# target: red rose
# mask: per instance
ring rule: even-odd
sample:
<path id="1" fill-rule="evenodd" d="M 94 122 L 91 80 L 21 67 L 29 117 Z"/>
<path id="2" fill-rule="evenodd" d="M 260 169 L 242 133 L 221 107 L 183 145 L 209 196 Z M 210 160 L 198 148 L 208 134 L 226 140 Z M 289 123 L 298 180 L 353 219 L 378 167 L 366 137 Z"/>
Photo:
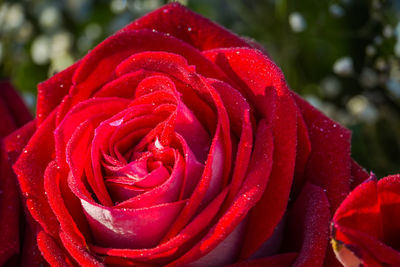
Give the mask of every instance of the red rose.
<path id="1" fill-rule="evenodd" d="M 20 207 L 16 181 L 10 165 L 3 139 L 13 131 L 27 122 L 32 119 L 31 115 L 14 89 L 8 82 L 0 82 L 0 228 L 1 232 L 0 239 L 0 267 L 7 262 L 9 263 L 17 261 L 17 257 L 11 258 L 20 252 L 19 231 Z"/>
<path id="2" fill-rule="evenodd" d="M 336 212 L 333 218 L 332 232 L 334 249 L 338 257 L 345 266 L 358 266 L 362 263 L 364 267 L 379 266 L 400 266 L 400 175 L 388 176 L 378 181 L 373 174 L 370 179 L 361 184 L 345 199 Z"/>
<path id="3" fill-rule="evenodd" d="M 247 264 L 262 264 L 316 266 L 338 264 L 330 249 L 327 255 L 330 216 L 355 184 L 367 175 L 350 158 L 349 131 L 327 118 L 288 89 L 281 71 L 268 57 L 251 44 L 217 25 L 177 4 L 170 4 L 137 20 L 100 44 L 78 62 L 38 86 L 37 129 L 32 137 L 21 131 L 21 135 L 30 139 L 14 167 L 29 211 L 40 227 L 37 237 L 37 244 L 46 261 L 53 265 L 69 263 L 90 266 L 106 264 L 147 266 L 166 265 L 218 266 L 250 260 Z"/>

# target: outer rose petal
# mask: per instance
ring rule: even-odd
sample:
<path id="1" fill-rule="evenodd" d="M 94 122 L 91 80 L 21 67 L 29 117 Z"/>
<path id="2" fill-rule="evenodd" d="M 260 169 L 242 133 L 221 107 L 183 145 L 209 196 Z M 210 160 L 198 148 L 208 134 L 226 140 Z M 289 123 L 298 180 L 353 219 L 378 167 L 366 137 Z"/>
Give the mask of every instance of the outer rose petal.
<path id="1" fill-rule="evenodd" d="M 10 83 L 6 82 L 0 82 L 0 229 L 2 233 L 0 237 L 0 265 L 7 264 L 12 264 L 18 262 L 18 258 L 14 256 L 20 253 L 20 213 L 21 211 L 15 174 L 13 172 L 11 166 L 16 157 L 16 153 L 7 155 L 10 148 L 9 142 L 12 138 L 2 139 L 6 136 L 25 123 L 32 119 L 28 109 Z M 21 143 L 25 143 L 26 138 L 20 136 L 16 136 L 17 144 L 10 143 L 16 148 Z"/>
<path id="2" fill-rule="evenodd" d="M 22 100 L 9 82 L 0 81 L 0 122 L 1 120 L 0 129 L 0 137 L 4 137 L 31 120 L 32 120 L 32 116 Z"/>
<path id="3" fill-rule="evenodd" d="M 329 237 L 329 224 L 330 216 L 329 203 L 326 195 L 323 189 L 318 186 L 310 184 L 306 184 L 288 214 L 287 228 L 285 232 L 285 238 L 284 242 L 289 251 L 298 250 L 299 254 L 293 266 L 322 266 L 325 258 L 325 253 L 328 243 L 327 241 Z"/>
<path id="4" fill-rule="evenodd" d="M 369 174 L 356 162 L 353 160 L 352 159 L 351 170 L 352 177 L 351 184 L 351 190 L 354 190 L 354 188 L 369 178 Z"/>
<path id="5" fill-rule="evenodd" d="M 75 71 L 80 63 L 79 61 L 66 69 L 56 74 L 49 79 L 39 84 L 38 85 L 37 115 L 38 124 L 41 124 L 50 113 L 59 105 L 63 98 L 68 92 L 72 84 L 72 76 Z"/>
<path id="6" fill-rule="evenodd" d="M 171 3 L 144 16 L 125 27 L 121 31 L 135 30 L 140 29 L 154 29 L 161 32 L 169 34 L 193 46 L 202 51 L 216 48 L 233 47 L 252 47 L 245 40 L 205 18 L 193 12 L 177 3 Z"/>
<path id="7" fill-rule="evenodd" d="M 24 228 L 24 242 L 22 250 L 22 259 L 21 266 L 37 266 L 43 264 L 44 260 L 39 251 L 37 245 L 36 239 L 37 229 L 41 227 L 38 224 L 31 216 L 27 210 L 25 212 L 26 220 L 26 224 Z M 11 163 L 14 163 L 22 152 L 24 147 L 32 136 L 36 130 L 36 122 L 35 120 L 28 123 L 22 127 L 15 131 L 4 139 L 6 150 Z"/>
<path id="8" fill-rule="evenodd" d="M 58 244 L 55 242 L 53 238 L 43 231 L 41 231 L 40 233 L 39 231 L 37 238 L 38 246 L 39 246 L 42 253 L 47 262 L 52 266 L 58 266 L 62 267 L 73 266 L 73 265 L 70 258 L 69 257 L 62 248 L 60 248 Z"/>
<path id="9" fill-rule="evenodd" d="M 0 266 L 2 265 L 12 256 L 19 253 L 19 215 L 20 211 L 17 187 L 15 182 L 15 178 L 9 165 L 7 156 L 5 152 L 3 143 L 0 137 L 0 228 L 2 232 L 0 236 Z"/>
<path id="10" fill-rule="evenodd" d="M 379 181 L 373 176 L 368 180 L 357 187 L 354 190 L 344 201 L 335 213 L 333 220 L 333 231 L 332 233 L 335 245 L 339 242 L 339 247 L 334 246 L 340 254 L 340 247 L 342 243 L 356 255 L 362 262 L 366 266 L 375 266 L 378 261 L 380 265 L 396 266 L 400 266 L 400 227 L 398 222 L 400 221 L 400 174 L 386 177 Z"/>
<path id="11" fill-rule="evenodd" d="M 307 126 L 311 144 L 311 151 L 305 172 L 308 181 L 321 187 L 326 190 L 331 208 L 332 214 L 350 191 L 351 164 L 350 151 L 350 131 L 344 128 L 324 115 L 298 96 L 293 94 Z"/>

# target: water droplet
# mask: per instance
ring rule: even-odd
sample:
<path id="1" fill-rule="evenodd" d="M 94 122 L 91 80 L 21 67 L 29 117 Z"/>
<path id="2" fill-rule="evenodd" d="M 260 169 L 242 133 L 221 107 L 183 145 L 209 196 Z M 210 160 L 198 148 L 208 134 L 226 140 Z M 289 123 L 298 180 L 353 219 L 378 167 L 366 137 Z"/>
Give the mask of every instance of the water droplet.
<path id="1" fill-rule="evenodd" d="M 187 30 L 190 32 L 192 31 L 192 28 L 190 27 L 189 26 Z"/>
<path id="2" fill-rule="evenodd" d="M 164 147 L 160 142 L 158 138 L 157 137 L 154 143 L 154 144 L 156 148 L 161 150 L 161 149 L 165 148 Z"/>
<path id="3" fill-rule="evenodd" d="M 115 121 L 114 121 L 108 124 L 111 126 L 116 126 L 114 127 L 121 125 L 123 121 L 123 118 L 120 119 Z"/>

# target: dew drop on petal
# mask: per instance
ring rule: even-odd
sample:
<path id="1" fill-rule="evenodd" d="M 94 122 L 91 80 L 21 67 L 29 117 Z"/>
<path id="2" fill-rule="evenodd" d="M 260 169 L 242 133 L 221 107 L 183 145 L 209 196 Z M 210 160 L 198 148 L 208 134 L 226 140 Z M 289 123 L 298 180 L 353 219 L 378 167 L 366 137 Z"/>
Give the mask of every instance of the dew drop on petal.
<path id="1" fill-rule="evenodd" d="M 114 121 L 108 124 L 111 126 L 116 126 L 114 127 L 121 125 L 123 121 L 123 118 L 120 119 L 115 121 Z"/>

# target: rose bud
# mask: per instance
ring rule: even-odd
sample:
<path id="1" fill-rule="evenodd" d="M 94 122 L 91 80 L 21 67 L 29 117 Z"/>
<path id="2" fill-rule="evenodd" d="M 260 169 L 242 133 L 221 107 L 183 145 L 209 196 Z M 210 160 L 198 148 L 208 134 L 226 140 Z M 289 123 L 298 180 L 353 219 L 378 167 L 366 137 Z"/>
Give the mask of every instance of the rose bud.
<path id="1" fill-rule="evenodd" d="M 9 82 L 1 81 L 0 84 L 0 228 L 1 232 L 0 239 L 0 267 L 4 264 L 12 264 L 18 262 L 17 256 L 20 252 L 20 215 L 21 211 L 19 198 L 18 194 L 16 177 L 12 170 L 10 162 L 7 154 L 6 147 L 3 141 L 6 136 L 27 122 L 32 119 L 31 115 L 21 99 Z"/>
<path id="2" fill-rule="evenodd" d="M 400 266 L 400 175 L 396 175 L 388 176 L 378 181 L 373 174 L 371 178 L 358 186 L 350 193 L 337 210 L 333 218 L 332 229 L 332 243 L 337 256 L 344 266 L 363 266 L 367 267 L 374 266 Z"/>
<path id="3" fill-rule="evenodd" d="M 317 266 L 339 264 L 328 244 L 331 215 L 352 188 L 368 176 L 350 157 L 350 132 L 315 109 L 289 89 L 281 71 L 258 46 L 239 37 L 178 4 L 173 3 L 165 6 L 135 21 L 98 45 L 82 59 L 38 86 L 37 128 L 32 135 L 20 133 L 30 140 L 14 166 L 28 209 L 41 228 L 37 235 L 37 244 L 45 260 L 55 266 L 67 263 L 88 266 L 114 265 L 119 266 L 219 266 L 230 264 L 289 266 Z"/>

